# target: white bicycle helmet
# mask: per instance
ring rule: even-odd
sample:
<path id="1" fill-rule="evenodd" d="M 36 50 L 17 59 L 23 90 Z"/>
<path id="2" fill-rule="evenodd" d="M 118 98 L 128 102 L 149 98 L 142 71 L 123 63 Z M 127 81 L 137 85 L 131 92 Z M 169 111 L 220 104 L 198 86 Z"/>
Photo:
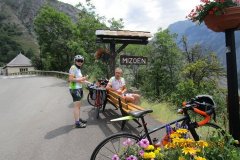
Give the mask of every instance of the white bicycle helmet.
<path id="1" fill-rule="evenodd" d="M 74 58 L 74 61 L 79 60 L 83 60 L 84 62 L 84 57 L 80 55 L 76 55 Z"/>

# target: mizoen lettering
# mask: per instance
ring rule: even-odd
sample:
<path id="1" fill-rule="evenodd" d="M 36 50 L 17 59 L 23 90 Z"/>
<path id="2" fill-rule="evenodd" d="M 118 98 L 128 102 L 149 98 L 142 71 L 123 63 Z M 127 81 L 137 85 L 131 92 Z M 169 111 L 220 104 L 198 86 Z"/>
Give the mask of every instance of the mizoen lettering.
<path id="1" fill-rule="evenodd" d="M 128 57 L 130 58 L 124 58 L 122 59 L 123 63 L 132 64 L 146 64 L 146 60 L 142 58 L 132 58 Z"/>
<path id="2" fill-rule="evenodd" d="M 121 55 L 120 57 L 120 61 L 121 65 L 146 65 L 147 63 L 147 57 L 139 56 L 131 56 Z"/>

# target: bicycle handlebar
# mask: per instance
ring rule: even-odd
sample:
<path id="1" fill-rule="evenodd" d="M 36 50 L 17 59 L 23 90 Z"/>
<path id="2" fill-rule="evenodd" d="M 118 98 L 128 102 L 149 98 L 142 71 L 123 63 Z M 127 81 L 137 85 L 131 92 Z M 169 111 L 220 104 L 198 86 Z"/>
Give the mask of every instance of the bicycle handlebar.
<path id="1" fill-rule="evenodd" d="M 199 126 L 205 125 L 207 123 L 211 120 L 211 115 L 214 114 L 214 117 L 213 117 L 215 121 L 215 112 L 214 107 L 210 104 L 206 103 L 202 103 L 195 101 L 192 100 L 192 101 L 186 103 L 186 104 L 183 108 L 187 110 L 192 110 L 196 113 L 199 114 L 204 117 L 204 119 L 198 122 L 196 122 L 198 125 Z M 209 107 L 211 108 L 206 111 L 204 111 L 200 109 L 197 108 L 200 107 Z"/>
<path id="2" fill-rule="evenodd" d="M 193 108 L 193 110 L 194 112 L 199 114 L 203 116 L 205 118 L 201 121 L 196 123 L 199 125 L 197 126 L 201 126 L 209 122 L 211 118 L 211 116 L 207 114 L 207 112 L 202 111 L 196 108 Z"/>

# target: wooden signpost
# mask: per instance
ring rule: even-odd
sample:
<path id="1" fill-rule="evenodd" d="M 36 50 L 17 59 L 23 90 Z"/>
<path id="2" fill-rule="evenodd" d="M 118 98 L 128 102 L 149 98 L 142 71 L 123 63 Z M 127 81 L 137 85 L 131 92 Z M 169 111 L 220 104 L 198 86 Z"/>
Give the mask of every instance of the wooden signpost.
<path id="1" fill-rule="evenodd" d="M 110 77 L 114 75 L 115 66 L 116 64 L 116 60 L 117 54 L 118 54 L 129 44 L 141 45 L 145 45 L 148 44 L 148 39 L 152 37 L 151 33 L 149 32 L 139 31 L 119 30 L 96 30 L 97 42 L 98 43 L 108 43 L 110 46 L 110 50 L 109 69 L 110 74 L 109 77 Z M 137 63 L 143 63 L 144 59 L 134 59 L 134 62 Z M 125 59 L 128 60 L 126 63 L 132 63 L 133 61 L 133 59 Z M 125 63 L 125 62 L 126 61 L 122 62 Z"/>

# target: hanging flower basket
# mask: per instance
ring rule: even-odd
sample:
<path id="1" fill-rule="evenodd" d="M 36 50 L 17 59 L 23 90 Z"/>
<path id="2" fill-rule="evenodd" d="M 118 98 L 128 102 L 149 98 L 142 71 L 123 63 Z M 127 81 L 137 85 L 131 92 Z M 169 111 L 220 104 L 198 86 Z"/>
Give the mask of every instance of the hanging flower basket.
<path id="1" fill-rule="evenodd" d="M 236 30 L 240 29 L 240 7 L 238 6 L 234 7 L 230 7 L 225 9 L 225 13 L 222 15 L 207 15 L 204 19 L 205 25 L 210 29 L 216 32 L 223 32 L 228 29 L 236 29 Z"/>

